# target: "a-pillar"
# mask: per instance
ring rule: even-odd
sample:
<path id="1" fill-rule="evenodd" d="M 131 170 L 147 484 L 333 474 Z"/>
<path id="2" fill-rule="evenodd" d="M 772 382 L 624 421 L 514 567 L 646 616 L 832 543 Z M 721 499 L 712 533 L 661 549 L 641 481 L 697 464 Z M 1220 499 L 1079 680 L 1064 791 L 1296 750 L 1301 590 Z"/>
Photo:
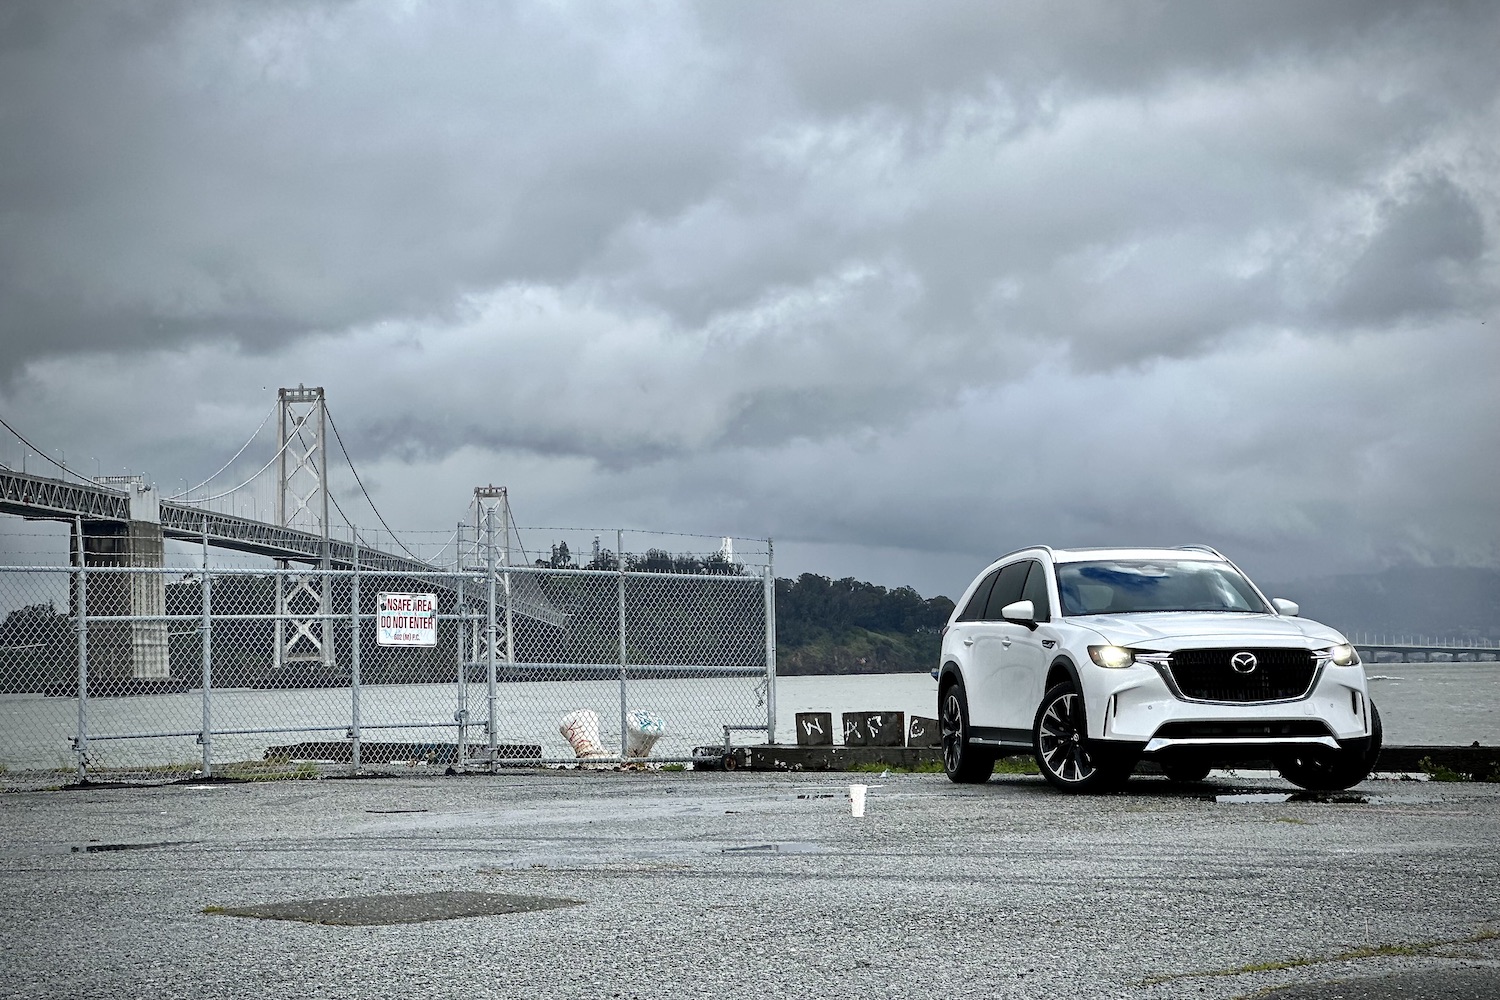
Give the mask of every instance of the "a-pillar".
<path id="1" fill-rule="evenodd" d="M 155 488 L 130 483 L 130 521 L 83 520 L 81 540 L 75 536 L 72 541 L 75 566 L 81 541 L 84 566 L 90 569 L 116 567 L 148 571 L 88 573 L 87 604 L 89 619 L 89 671 L 91 688 L 131 687 L 130 681 L 158 682 L 171 678 L 167 621 L 94 622 L 96 616 L 162 616 L 166 613 L 163 534 L 160 522 L 159 500 Z"/>

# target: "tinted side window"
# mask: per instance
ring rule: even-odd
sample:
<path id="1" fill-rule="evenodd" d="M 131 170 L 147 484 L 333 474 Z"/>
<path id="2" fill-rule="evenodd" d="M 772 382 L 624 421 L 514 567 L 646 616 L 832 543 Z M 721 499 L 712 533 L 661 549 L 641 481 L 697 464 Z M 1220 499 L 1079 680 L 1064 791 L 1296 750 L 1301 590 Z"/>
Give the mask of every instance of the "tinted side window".
<path id="1" fill-rule="evenodd" d="M 1050 612 L 1045 567 L 1039 562 L 1033 560 L 1020 599 L 1033 601 L 1035 621 L 1050 621 Z"/>
<path id="2" fill-rule="evenodd" d="M 999 573 L 998 569 L 986 577 L 975 590 L 970 600 L 956 621 L 974 621 L 982 618 L 992 588 Z"/>
<path id="3" fill-rule="evenodd" d="M 1001 621 L 1001 609 L 1007 605 L 1020 600 L 1030 561 L 1024 560 L 1001 568 L 995 585 L 990 594 L 983 618 L 987 620 Z"/>

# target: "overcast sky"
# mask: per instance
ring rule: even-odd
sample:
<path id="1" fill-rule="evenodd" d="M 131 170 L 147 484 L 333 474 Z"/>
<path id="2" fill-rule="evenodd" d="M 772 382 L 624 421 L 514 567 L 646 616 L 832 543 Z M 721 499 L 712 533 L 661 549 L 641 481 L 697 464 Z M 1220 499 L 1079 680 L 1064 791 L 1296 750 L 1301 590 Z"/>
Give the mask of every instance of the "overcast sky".
<path id="1" fill-rule="evenodd" d="M 248 439 L 283 385 L 322 385 L 350 453 L 387 520 L 402 529 L 451 529 L 477 483 L 507 484 L 518 522 L 775 537 L 778 576 L 811 571 L 955 595 L 992 555 L 1022 545 L 1214 543 L 1262 578 L 1291 579 L 1403 562 L 1500 566 L 1500 5 L 1492 3 L 600 3 L 0 3 L 0 415 L 84 472 L 144 471 L 164 486 L 204 478 Z M 15 466 L 22 450 L 5 439 L 0 460 Z"/>

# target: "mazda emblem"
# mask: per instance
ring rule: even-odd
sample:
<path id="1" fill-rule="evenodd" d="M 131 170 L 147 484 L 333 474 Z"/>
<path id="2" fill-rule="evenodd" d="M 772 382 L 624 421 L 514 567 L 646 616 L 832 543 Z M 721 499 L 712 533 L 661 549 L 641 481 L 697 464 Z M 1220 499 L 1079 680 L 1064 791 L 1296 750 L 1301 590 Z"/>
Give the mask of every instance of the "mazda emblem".
<path id="1" fill-rule="evenodd" d="M 1242 674 L 1250 674 L 1256 670 L 1258 663 L 1257 657 L 1253 653 L 1246 651 L 1235 653 L 1231 658 L 1230 663 L 1235 671 Z"/>

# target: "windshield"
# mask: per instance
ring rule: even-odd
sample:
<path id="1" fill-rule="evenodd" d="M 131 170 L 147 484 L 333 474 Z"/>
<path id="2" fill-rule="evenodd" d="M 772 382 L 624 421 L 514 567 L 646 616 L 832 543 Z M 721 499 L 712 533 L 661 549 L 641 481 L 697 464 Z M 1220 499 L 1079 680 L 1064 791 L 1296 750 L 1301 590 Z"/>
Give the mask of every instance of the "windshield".
<path id="1" fill-rule="evenodd" d="M 1225 563 L 1197 560 L 1111 560 L 1057 564 L 1056 571 L 1063 613 L 1070 616 L 1169 611 L 1226 611 L 1266 613 L 1270 611 L 1244 577 Z"/>

